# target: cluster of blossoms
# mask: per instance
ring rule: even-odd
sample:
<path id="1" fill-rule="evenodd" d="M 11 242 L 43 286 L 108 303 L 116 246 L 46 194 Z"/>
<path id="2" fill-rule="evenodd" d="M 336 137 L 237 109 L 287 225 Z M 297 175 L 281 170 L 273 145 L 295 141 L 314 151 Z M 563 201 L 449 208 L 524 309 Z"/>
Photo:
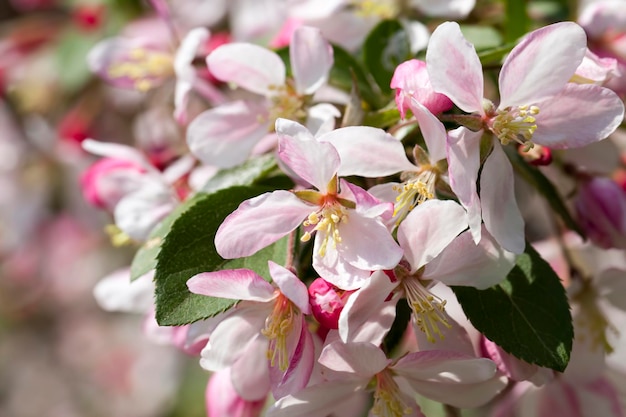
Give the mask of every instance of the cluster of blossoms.
<path id="1" fill-rule="evenodd" d="M 466 0 L 430 1 L 252 0 L 225 1 L 151 0 L 152 17 L 131 21 L 118 36 L 97 42 L 86 57 L 88 68 L 138 111 L 132 128 L 135 146 L 84 130 L 77 140 L 82 150 L 102 158 L 84 170 L 80 182 L 85 200 L 106 212 L 113 223 L 106 228 L 114 245 L 139 247 L 132 264 L 102 279 L 93 291 L 104 310 L 145 313 L 144 332 L 157 343 L 170 344 L 199 359 L 200 366 L 211 373 L 205 393 L 208 417 L 439 416 L 441 406 L 449 417 L 473 407 L 490 416 L 623 416 L 626 342 L 621 338 L 626 309 L 626 149 L 621 130 L 626 90 L 626 1 L 596 1 L 581 9 L 578 22 L 554 20 L 486 49 L 468 41 L 469 27 L 448 19 L 480 18 L 479 4 Z"/>

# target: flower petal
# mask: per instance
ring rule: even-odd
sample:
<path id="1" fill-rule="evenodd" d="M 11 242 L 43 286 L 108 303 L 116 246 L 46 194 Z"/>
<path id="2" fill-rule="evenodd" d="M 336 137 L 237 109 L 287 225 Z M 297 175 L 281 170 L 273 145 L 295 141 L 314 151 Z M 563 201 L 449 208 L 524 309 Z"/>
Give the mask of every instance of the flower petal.
<path id="1" fill-rule="evenodd" d="M 398 241 L 404 252 L 405 257 L 411 265 L 411 274 L 415 272 L 436 257 L 468 226 L 466 212 L 459 204 L 451 200 L 428 200 L 411 211 L 400 225 L 398 229 Z"/>
<path id="2" fill-rule="evenodd" d="M 472 286 L 481 289 L 485 289 L 502 281 L 515 264 L 515 255 L 505 250 L 498 245 L 493 237 L 484 228 L 481 240 L 477 245 L 473 242 L 471 234 L 467 232 L 461 234 L 444 249 L 439 256 L 426 265 L 422 278 L 440 281 L 448 285 Z"/>
<path id="3" fill-rule="evenodd" d="M 529 105 L 534 104 L 543 99 L 558 93 L 573 75 L 584 57 L 587 43 L 585 34 L 582 28 L 573 22 L 560 22 L 536 30 L 527 35 L 511 52 L 503 64 L 499 77 L 501 100 L 499 108 L 503 109 L 510 106 Z"/>
<path id="4" fill-rule="evenodd" d="M 316 208 L 303 202 L 290 191 L 278 190 L 271 193 L 266 193 L 245 201 L 232 213 L 227 217 L 217 231 L 215 241 L 217 252 L 226 259 L 238 258 L 252 255 L 261 249 L 268 246 L 298 227 L 301 223 Z"/>
<path id="5" fill-rule="evenodd" d="M 329 43 L 324 39 L 320 30 L 312 27 L 301 26 L 294 31 L 290 45 L 290 59 L 297 92 L 306 95 L 312 94 L 324 84 L 327 82 L 329 72 L 333 64 L 333 50 Z"/>
<path id="6" fill-rule="evenodd" d="M 253 271 L 248 269 L 235 269 L 201 273 L 194 276 L 187 281 L 187 286 L 192 293 L 213 297 L 241 300 L 258 301 L 263 302 L 270 301 L 274 296 L 274 287 Z"/>
<path id="7" fill-rule="evenodd" d="M 351 400 L 353 396 L 357 395 L 362 387 L 358 381 L 330 381 L 311 386 L 304 389 L 295 394 L 281 398 L 275 402 L 273 406 L 268 409 L 266 413 L 266 417 L 324 417 L 332 414 L 347 401 Z"/>
<path id="8" fill-rule="evenodd" d="M 266 96 L 273 96 L 276 92 L 275 88 L 284 86 L 286 70 L 283 62 L 276 53 L 257 45 L 246 43 L 231 43 L 220 46 L 210 53 L 207 59 L 207 64 L 212 74 L 221 81 L 232 83 L 251 92 Z"/>
<path id="9" fill-rule="evenodd" d="M 446 150 L 447 136 L 445 127 L 430 111 L 416 100 L 415 99 L 411 99 L 410 107 L 419 124 L 423 136 L 426 143 L 431 163 L 434 163 L 446 157 Z"/>
<path id="10" fill-rule="evenodd" d="M 514 192 L 514 180 L 512 167 L 500 144 L 494 140 L 494 144 L 492 152 L 484 163 L 480 181 L 480 187 L 482 215 L 486 228 L 502 247 L 517 254 L 523 253 L 525 246 L 524 221 L 517 205 Z"/>
<path id="11" fill-rule="evenodd" d="M 281 292 L 297 305 L 301 312 L 305 314 L 311 314 L 308 292 L 306 285 L 293 273 L 289 270 L 271 261 L 268 261 L 269 269 L 270 274 L 275 284 L 277 285 Z"/>
<path id="12" fill-rule="evenodd" d="M 341 160 L 338 175 L 343 176 L 356 175 L 368 177 L 377 177 L 391 175 L 404 170 L 414 171 L 416 167 L 408 161 L 402 142 L 381 129 L 364 126 L 351 126 L 334 130 L 320 137 L 319 141 L 331 143 L 336 148 Z"/>
<path id="13" fill-rule="evenodd" d="M 436 92 L 446 95 L 460 108 L 466 112 L 471 113 L 477 112 L 483 114 L 482 104 L 483 96 L 483 77 L 482 66 L 473 45 L 466 40 L 461 32 L 459 25 L 455 22 L 445 22 L 437 27 L 431 36 L 426 55 L 427 69 L 432 86 Z"/>
<path id="14" fill-rule="evenodd" d="M 268 110 L 262 105 L 254 102 L 236 101 L 221 105 L 206 111 L 197 116 L 189 125 L 187 131 L 187 143 L 192 153 L 207 165 L 214 165 L 224 168 L 233 167 L 247 160 L 253 147 L 268 132 L 269 124 L 258 122 Z"/>
<path id="15" fill-rule="evenodd" d="M 130 272 L 129 268 L 122 268 L 108 275 L 97 283 L 93 290 L 94 297 L 100 307 L 106 311 L 114 311 L 140 313 L 144 313 L 150 310 L 154 304 L 154 289 L 155 287 L 153 282 L 154 270 L 140 277 L 133 281 L 130 280 Z"/>
<path id="16" fill-rule="evenodd" d="M 297 318 L 301 323 L 297 340 L 297 344 L 291 356 L 291 361 L 288 369 L 284 372 L 280 370 L 279 366 L 270 367 L 270 379 L 272 383 L 272 393 L 276 399 L 295 393 L 306 387 L 309 382 L 315 362 L 315 349 L 312 337 L 307 328 L 306 321 L 302 318 Z"/>
<path id="17" fill-rule="evenodd" d="M 449 132 L 447 146 L 447 154 L 449 178 L 450 186 L 457 196 L 460 203 L 464 206 L 467 211 L 468 221 L 475 243 L 480 242 L 481 224 L 482 220 L 480 200 L 477 191 L 476 183 L 480 166 L 480 140 L 484 131 L 473 132 L 464 127 L 461 127 Z"/>
<path id="18" fill-rule="evenodd" d="M 539 104 L 540 111 L 536 118 L 537 128 L 532 138 L 533 142 L 556 149 L 573 148 L 581 147 L 603 139 L 613 133 L 623 120 L 624 112 L 624 105 L 619 96 L 609 89 L 594 85 L 588 85 L 568 84 L 559 94 Z"/>
<path id="19" fill-rule="evenodd" d="M 358 378 L 368 380 L 377 373 L 386 368 L 391 361 L 386 356 L 384 352 L 378 347 L 370 343 L 363 342 L 349 343 L 347 344 L 339 341 L 335 341 L 325 346 L 320 355 L 318 362 L 324 366 L 336 372 L 349 374 L 351 378 Z"/>

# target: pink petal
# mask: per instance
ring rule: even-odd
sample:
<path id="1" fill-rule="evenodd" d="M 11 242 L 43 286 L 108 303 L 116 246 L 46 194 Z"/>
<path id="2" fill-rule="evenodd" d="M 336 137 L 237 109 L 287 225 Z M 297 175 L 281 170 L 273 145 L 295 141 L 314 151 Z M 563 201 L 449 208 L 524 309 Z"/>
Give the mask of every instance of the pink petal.
<path id="1" fill-rule="evenodd" d="M 350 295 L 339 317 L 339 334 L 343 343 L 356 342 L 368 342 L 379 346 L 395 319 L 395 307 L 397 300 L 386 301 L 390 294 L 397 286 L 399 282 L 392 282 L 383 271 L 375 271 L 362 288 Z M 391 305 L 390 314 L 381 315 L 387 304 Z"/>
<path id="2" fill-rule="evenodd" d="M 206 401 L 207 417 L 221 417 L 228 415 L 232 417 L 254 417 L 260 415 L 264 405 L 265 399 L 257 401 L 246 401 L 237 393 L 232 384 L 230 367 L 223 370 L 212 374 L 209 380 L 206 391 Z"/>
<path id="3" fill-rule="evenodd" d="M 352 126 L 334 130 L 320 137 L 319 141 L 331 143 L 337 150 L 341 159 L 338 175 L 343 176 L 356 175 L 370 177 L 388 176 L 404 170 L 415 171 L 415 166 L 408 161 L 402 142 L 381 129 L 363 126 Z"/>
<path id="4" fill-rule="evenodd" d="M 306 387 L 309 382 L 313 369 L 315 361 L 315 349 L 312 337 L 307 328 L 306 321 L 301 317 L 301 325 L 298 331 L 299 334 L 297 338 L 298 342 L 291 356 L 291 361 L 289 367 L 285 372 L 281 371 L 278 366 L 270 367 L 270 379 L 272 382 L 272 391 L 274 398 L 278 399 L 291 394 L 296 393 Z"/>
<path id="5" fill-rule="evenodd" d="M 481 225 L 482 220 L 480 200 L 477 192 L 476 183 L 480 166 L 480 141 L 484 131 L 473 132 L 463 126 L 448 133 L 447 154 L 449 178 L 450 186 L 457 196 L 461 204 L 466 208 L 469 226 L 475 242 L 480 241 Z"/>
<path id="6" fill-rule="evenodd" d="M 277 54 L 267 49 L 253 44 L 243 43 L 231 43 L 217 47 L 207 58 L 207 64 L 212 74 L 221 81 L 232 83 L 251 92 L 270 97 L 276 93 L 275 87 L 282 87 L 285 83 L 285 67 L 283 62 Z"/>
<path id="7" fill-rule="evenodd" d="M 539 104 L 540 111 L 536 118 L 537 128 L 532 139 L 536 143 L 556 149 L 572 148 L 581 147 L 603 139 L 615 131 L 623 120 L 624 112 L 624 105 L 620 98 L 611 90 L 595 85 L 588 85 L 568 84 L 559 94 Z"/>
<path id="8" fill-rule="evenodd" d="M 419 124 L 420 129 L 426 143 L 431 163 L 434 163 L 446 157 L 446 152 L 447 136 L 445 127 L 430 111 L 416 100 L 412 99 L 411 102 L 411 109 Z"/>
<path id="9" fill-rule="evenodd" d="M 391 361 L 388 359 L 383 351 L 374 344 L 362 342 L 345 344 L 339 341 L 334 342 L 325 346 L 320 355 L 318 362 L 324 366 L 336 372 L 347 373 L 352 378 L 356 378 L 368 380 L 376 374 L 386 368 Z"/>
<path id="10" fill-rule="evenodd" d="M 268 131 L 269 123 L 260 123 L 259 119 L 265 116 L 267 111 L 263 106 L 253 102 L 235 101 L 213 108 L 202 113 L 189 124 L 187 131 L 187 143 L 192 153 L 207 165 L 216 165 L 223 168 L 229 168 L 240 164 L 247 160 L 253 147 Z"/>
<path id="11" fill-rule="evenodd" d="M 266 417 L 324 417 L 332 414 L 347 401 L 351 400 L 353 396 L 358 395 L 362 387 L 360 381 L 330 381 L 311 386 L 304 389 L 295 394 L 284 397 L 276 401 L 274 405 L 267 410 Z"/>
<path id="12" fill-rule="evenodd" d="M 465 209 L 452 200 L 428 200 L 412 210 L 398 228 L 398 241 L 404 252 L 405 257 L 411 265 L 411 273 L 414 273 L 433 259 L 464 230 L 468 227 Z"/>
<path id="13" fill-rule="evenodd" d="M 483 229 L 481 242 L 477 245 L 473 242 L 471 234 L 467 232 L 463 233 L 456 238 L 442 251 L 440 255 L 429 263 L 424 270 L 423 278 L 442 282 L 448 285 L 472 286 L 481 289 L 485 289 L 502 281 L 515 264 L 515 255 L 501 248 L 487 231 Z"/>
<path id="14" fill-rule="evenodd" d="M 487 380 L 494 376 L 496 372 L 496 367 L 494 362 L 490 360 L 482 358 L 477 358 L 457 352 L 438 350 L 430 350 L 410 353 L 404 356 L 395 363 L 392 367 L 397 374 L 405 377 L 409 380 L 417 380 L 448 383 L 460 383 L 464 384 L 480 382 Z"/>
<path id="15" fill-rule="evenodd" d="M 558 93 L 573 75 L 584 57 L 586 49 L 586 36 L 581 27 L 571 22 L 560 22 L 534 31 L 525 37 L 523 41 L 514 48 L 504 62 L 499 78 L 501 101 L 499 108 L 503 109 L 510 106 L 528 105 L 534 104 L 543 99 Z"/>
<path id="16" fill-rule="evenodd" d="M 340 118 L 342 114 L 334 105 L 327 103 L 322 103 L 311 106 L 308 110 L 307 115 L 306 127 L 316 138 L 335 129 L 336 120 Z"/>
<path id="17" fill-rule="evenodd" d="M 481 189 L 481 204 L 483 220 L 486 228 L 500 245 L 505 249 L 517 254 L 523 253 L 525 246 L 524 222 L 515 199 L 513 170 L 509 161 L 503 151 L 501 145 L 494 140 L 494 144 L 492 152 L 484 163 L 480 181 Z"/>
<path id="18" fill-rule="evenodd" d="M 267 356 L 268 342 L 266 337 L 259 332 L 248 342 L 245 349 L 234 362 L 231 367 L 231 380 L 234 388 L 241 398 L 247 401 L 257 401 L 265 399 L 270 391 L 270 382 Z"/>
<path id="19" fill-rule="evenodd" d="M 325 193 L 327 185 L 336 173 L 340 163 L 340 159 L 334 147 L 327 143 L 320 142 L 312 138 L 310 139 L 302 138 L 303 134 L 296 137 L 287 136 L 283 134 L 282 129 L 276 131 L 279 135 L 279 141 L 278 154 L 280 159 L 300 177 L 317 188 L 320 192 Z M 282 123 L 277 122 L 277 127 L 281 128 Z"/>
<path id="20" fill-rule="evenodd" d="M 317 208 L 303 202 L 290 191 L 278 190 L 271 193 L 266 193 L 243 202 L 238 208 L 226 218 L 216 233 L 215 242 L 217 252 L 226 259 L 238 258 L 252 255 L 261 249 L 268 246 L 298 227 L 305 218 Z"/>
<path id="21" fill-rule="evenodd" d="M 301 94 L 312 94 L 324 84 L 327 82 L 329 72 L 333 64 L 333 50 L 329 43 L 324 39 L 320 30 L 316 28 L 301 26 L 296 29 L 293 34 L 290 45 L 290 58 L 297 92 Z"/>
<path id="22" fill-rule="evenodd" d="M 301 312 L 305 314 L 311 314 L 311 310 L 309 302 L 308 291 L 306 285 L 293 273 L 289 270 L 269 260 L 268 262 L 270 274 L 274 282 L 283 294 L 298 306 Z"/>
<path id="23" fill-rule="evenodd" d="M 483 96 L 483 77 L 482 66 L 473 45 L 467 41 L 461 33 L 459 25 L 455 22 L 445 22 L 437 27 L 431 36 L 426 55 L 427 68 L 432 86 L 436 92 L 446 95 L 460 108 L 466 112 L 471 113 L 477 112 L 483 114 L 482 104 Z"/>
<path id="24" fill-rule="evenodd" d="M 138 313 L 144 313 L 152 309 L 154 305 L 154 291 L 155 287 L 153 282 L 154 274 L 154 270 L 132 281 L 130 279 L 130 271 L 127 267 L 115 271 L 99 281 L 96 285 L 93 290 L 94 297 L 101 308 L 106 311 L 114 311 Z"/>
<path id="25" fill-rule="evenodd" d="M 274 296 L 275 290 L 273 286 L 253 271 L 248 269 L 235 269 L 201 273 L 194 276 L 187 281 L 187 286 L 192 293 L 213 297 L 264 302 L 270 301 Z"/>
<path id="26" fill-rule="evenodd" d="M 95 155 L 133 162 L 144 168 L 153 172 L 156 172 L 154 166 L 148 161 L 144 155 L 135 148 L 130 146 L 116 143 L 104 142 L 96 141 L 92 139 L 85 139 L 81 144 L 84 150 Z"/>

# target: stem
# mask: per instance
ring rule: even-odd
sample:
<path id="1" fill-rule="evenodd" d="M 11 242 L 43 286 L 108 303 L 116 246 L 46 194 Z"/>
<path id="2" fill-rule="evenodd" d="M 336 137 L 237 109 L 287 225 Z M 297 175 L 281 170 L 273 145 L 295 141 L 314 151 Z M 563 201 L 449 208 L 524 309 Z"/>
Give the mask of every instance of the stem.
<path id="1" fill-rule="evenodd" d="M 461 417 L 461 414 L 460 409 L 455 407 L 448 404 L 444 404 L 444 407 L 445 417 Z"/>

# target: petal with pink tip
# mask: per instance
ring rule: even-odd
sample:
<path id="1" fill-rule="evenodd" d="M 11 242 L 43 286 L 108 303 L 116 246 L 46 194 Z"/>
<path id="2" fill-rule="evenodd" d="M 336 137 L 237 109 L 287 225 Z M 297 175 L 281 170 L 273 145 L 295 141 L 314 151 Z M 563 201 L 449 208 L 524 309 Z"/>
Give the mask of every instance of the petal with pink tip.
<path id="1" fill-rule="evenodd" d="M 524 251 L 525 245 L 524 222 L 515 199 L 513 170 L 500 144 L 494 140 L 494 144 L 492 152 L 484 163 L 480 181 L 480 187 L 482 215 L 486 228 L 500 245 L 505 249 L 514 253 L 519 254 Z"/>
<path id="2" fill-rule="evenodd" d="M 279 134 L 278 156 L 293 172 L 318 189 L 321 193 L 325 194 L 327 189 L 327 185 L 337 172 L 340 165 L 340 158 L 335 149 L 331 144 L 320 142 L 314 139 L 302 139 L 299 137 L 293 137 Z"/>
<path id="3" fill-rule="evenodd" d="M 327 81 L 329 72 L 333 64 L 333 50 L 329 43 L 324 39 L 320 30 L 312 27 L 301 26 L 294 31 L 290 45 L 290 57 L 297 93 L 311 95 Z"/>
<path id="4" fill-rule="evenodd" d="M 267 122 L 262 123 L 258 120 L 266 115 L 267 109 L 263 106 L 254 102 L 235 101 L 207 110 L 196 117 L 189 125 L 187 131 L 187 143 L 192 153 L 206 164 L 227 168 L 240 164 L 247 160 L 252 149 L 268 131 L 269 126 Z"/>
<path id="5" fill-rule="evenodd" d="M 603 139 L 613 133 L 623 120 L 624 114 L 624 105 L 619 96 L 609 89 L 594 85 L 588 85 L 568 84 L 559 94 L 538 104 L 539 113 L 536 117 L 537 128 L 532 138 L 533 142 L 555 149 L 575 148 L 584 146 Z"/>
<path id="6" fill-rule="evenodd" d="M 85 139 L 81 144 L 84 150 L 95 155 L 128 161 L 137 163 L 139 165 L 143 168 L 156 172 L 154 166 L 136 149 L 130 146 L 116 143 L 102 142 L 91 139 Z"/>
<path id="7" fill-rule="evenodd" d="M 207 58 L 207 64 L 212 74 L 221 81 L 232 83 L 251 92 L 266 96 L 272 96 L 276 94 L 276 87 L 282 87 L 285 83 L 285 67 L 283 62 L 276 53 L 257 45 L 246 43 L 231 43 L 217 47 Z"/>
<path id="8" fill-rule="evenodd" d="M 586 37 L 582 28 L 573 22 L 560 22 L 536 30 L 527 35 L 522 42 L 513 49 L 503 64 L 499 77 L 501 100 L 499 108 L 504 109 L 510 106 L 530 105 L 556 94 L 560 91 L 574 74 L 585 55 L 586 47 Z"/>
<path id="9" fill-rule="evenodd" d="M 482 237 L 478 245 L 473 242 L 471 234 L 467 232 L 461 234 L 455 239 L 434 259 L 425 267 L 423 278 L 442 282 L 448 285 L 472 286 L 481 289 L 485 289 L 502 281 L 515 264 L 515 255 L 500 247 L 486 229 L 482 233 Z"/>
<path id="10" fill-rule="evenodd" d="M 468 221 L 475 243 L 480 242 L 481 224 L 482 221 L 480 200 L 477 191 L 476 183 L 480 166 L 480 141 L 484 131 L 473 132 L 464 127 L 460 127 L 448 133 L 447 151 L 448 169 L 450 186 L 457 196 L 460 203 L 464 206 L 467 211 Z"/>
<path id="11" fill-rule="evenodd" d="M 355 377 L 366 379 L 370 378 L 387 367 L 391 361 L 386 356 L 384 352 L 378 347 L 370 343 L 363 342 L 349 343 L 347 344 L 339 341 L 335 341 L 330 344 L 325 346 L 320 355 L 318 362 L 324 366 L 334 371 L 342 373 L 351 374 Z"/>
<path id="12" fill-rule="evenodd" d="M 482 66 L 473 45 L 466 40 L 461 32 L 459 25 L 455 22 L 445 22 L 437 27 L 431 36 L 426 55 L 427 68 L 430 80 L 434 90 L 447 96 L 460 108 L 466 112 L 471 113 L 477 112 L 483 114 L 482 104 L 483 96 L 483 77 Z"/>
<path id="13" fill-rule="evenodd" d="M 319 141 L 331 143 L 337 150 L 341 159 L 338 175 L 343 176 L 356 175 L 368 177 L 375 177 L 391 175 L 404 170 L 415 170 L 415 166 L 408 161 L 402 142 L 381 129 L 364 126 L 352 126 L 334 130 L 320 137 Z"/>
<path id="14" fill-rule="evenodd" d="M 400 225 L 398 229 L 398 241 L 404 252 L 405 257 L 411 265 L 412 274 L 435 258 L 464 230 L 468 227 L 466 212 L 459 204 L 451 200 L 428 200 L 411 211 Z"/>
<path id="15" fill-rule="evenodd" d="M 289 270 L 271 261 L 268 261 L 270 275 L 275 283 L 283 294 L 288 298 L 305 314 L 311 314 L 307 287 L 296 275 Z"/>
<path id="16" fill-rule="evenodd" d="M 253 271 L 248 269 L 235 269 L 210 272 L 206 272 L 195 275 L 187 281 L 187 286 L 192 293 L 213 297 L 241 300 L 258 301 L 263 302 L 270 301 L 274 296 L 274 287 Z"/>
<path id="17" fill-rule="evenodd" d="M 262 409 L 265 403 L 265 398 L 261 400 L 249 402 L 244 400 L 233 387 L 230 367 L 223 370 L 212 374 L 209 380 L 206 391 L 206 403 L 207 417 L 222 417 L 230 414 L 234 407 L 241 413 L 235 417 L 251 417 L 260 415 Z"/>
<path id="18" fill-rule="evenodd" d="M 307 216 L 317 208 L 303 202 L 290 191 L 278 190 L 271 193 L 266 193 L 243 202 L 238 208 L 226 218 L 216 233 L 215 242 L 217 252 L 226 259 L 238 258 L 252 255 L 261 249 L 268 246 L 298 227 Z"/>

